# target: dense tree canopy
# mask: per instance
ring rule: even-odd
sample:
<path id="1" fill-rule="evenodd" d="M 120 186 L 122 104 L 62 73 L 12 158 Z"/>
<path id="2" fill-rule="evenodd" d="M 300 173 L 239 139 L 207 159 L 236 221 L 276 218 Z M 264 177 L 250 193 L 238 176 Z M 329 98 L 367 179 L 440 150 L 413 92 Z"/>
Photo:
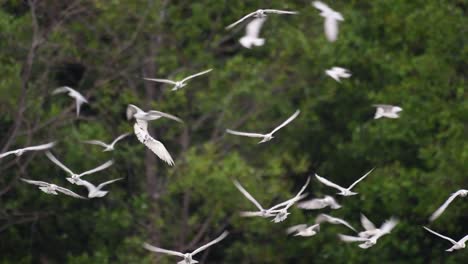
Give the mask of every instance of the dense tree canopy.
<path id="1" fill-rule="evenodd" d="M 82 194 L 84 190 L 65 181 L 66 174 L 39 151 L 0 159 L 0 263 L 174 263 L 177 258 L 154 254 L 142 248 L 143 242 L 181 251 L 191 250 L 228 230 L 231 234 L 221 243 L 196 256 L 204 263 L 462 263 L 468 259 L 468 251 L 444 252 L 451 244 L 423 230 L 423 224 L 457 240 L 468 234 L 468 202 L 457 199 L 440 218 L 429 224 L 428 217 L 454 191 L 468 187 L 468 99 L 466 75 L 468 67 L 468 4 L 466 0 L 444 1 L 429 0 L 327 1 L 344 15 L 338 39 L 334 44 L 327 41 L 323 32 L 323 19 L 309 1 L 230 1 L 210 0 L 188 1 L 150 0 L 120 1 L 4 0 L 0 7 L 0 153 L 16 148 L 58 140 L 52 152 L 71 168 L 81 172 L 113 159 L 116 163 L 107 170 L 86 177 L 94 183 L 120 177 L 126 180 L 108 186 L 109 194 L 101 199 L 80 200 L 65 196 L 48 195 L 20 181 L 20 177 L 57 183 Z M 295 207 L 286 221 L 276 224 L 267 219 L 241 218 L 238 211 L 255 209 L 231 183 L 235 178 L 266 207 L 287 199 L 297 192 L 308 176 L 317 173 L 345 186 L 375 166 L 374 172 L 356 187 L 357 196 L 335 198 L 344 206 L 338 210 L 303 211 Z M 393 215 L 401 220 L 396 228 L 368 250 L 338 240 L 337 233 L 350 234 L 345 227 L 324 224 L 318 235 L 310 238 L 288 237 L 285 228 L 296 224 L 311 223 L 320 211 L 344 218 L 358 228 L 361 211 L 378 225 Z M 108 142 L 120 134 L 133 131 L 133 121 L 126 121 L 125 112 L 127 104 L 135 104 L 146 110 L 155 109 L 176 115 L 186 121 L 182 124 L 163 119 L 150 123 L 150 133 L 162 140 L 175 160 L 175 167 L 167 166 L 133 136 L 121 141 L 114 152 L 103 152 L 100 147 L 82 144 L 82 140 L 99 139 Z M 296 16 L 270 15 L 260 34 L 267 39 L 264 46 L 245 49 L 237 42 L 244 32 L 243 25 L 227 31 L 224 27 L 257 8 L 274 8 L 300 11 Z M 256 140 L 224 134 L 226 128 L 248 131 L 267 132 L 297 110 L 301 110 L 300 116 L 268 143 L 258 145 Z M 168 85 L 145 81 L 143 77 L 183 77 L 210 68 L 214 71 L 191 82 L 185 87 L 173 93 Z M 65 95 L 50 95 L 54 88 L 66 85 L 77 89 L 90 99 L 76 118 L 73 101 Z M 399 119 L 373 119 L 376 103 L 400 105 L 404 110 Z M 352 77 L 338 83 L 323 73 L 334 65 L 352 70 Z M 307 190 L 310 197 L 334 195 L 335 191 L 313 179 Z"/>

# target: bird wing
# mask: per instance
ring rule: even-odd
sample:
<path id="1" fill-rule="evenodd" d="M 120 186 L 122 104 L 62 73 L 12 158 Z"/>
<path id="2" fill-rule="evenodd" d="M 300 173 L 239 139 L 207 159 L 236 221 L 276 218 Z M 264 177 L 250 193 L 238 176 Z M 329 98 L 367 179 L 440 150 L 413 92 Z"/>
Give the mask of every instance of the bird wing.
<path id="1" fill-rule="evenodd" d="M 293 120 L 300 114 L 300 110 L 296 110 L 296 112 L 285 121 L 277 127 L 270 133 L 273 134 L 280 129 L 288 124 Z"/>
<path id="2" fill-rule="evenodd" d="M 360 219 L 361 223 L 365 230 L 375 230 L 376 228 L 374 224 L 363 214 L 361 212 L 361 217 Z"/>
<path id="3" fill-rule="evenodd" d="M 85 186 L 88 190 L 89 194 L 90 193 L 97 190 L 98 188 L 93 184 L 88 181 L 82 179 L 78 179 L 76 183 L 76 185 L 83 186 Z"/>
<path id="4" fill-rule="evenodd" d="M 114 182 L 125 179 L 122 177 L 123 178 L 119 178 L 107 181 L 102 183 L 97 186 L 97 189 L 101 189 L 105 186 Z"/>
<path id="5" fill-rule="evenodd" d="M 336 218 L 334 219 L 336 220 L 340 223 L 351 229 L 356 232 L 357 232 L 355 228 L 354 228 L 346 221 L 342 219 Z"/>
<path id="6" fill-rule="evenodd" d="M 299 14 L 299 12 L 295 11 L 287 11 L 283 10 L 269 9 L 264 9 L 263 11 L 266 13 L 283 14 Z"/>
<path id="7" fill-rule="evenodd" d="M 152 110 L 148 112 L 148 115 L 152 116 L 150 115 L 161 117 L 161 116 L 178 122 L 183 123 L 184 123 L 183 120 L 173 115 L 162 112 L 160 111 Z"/>
<path id="8" fill-rule="evenodd" d="M 127 120 L 129 120 L 138 112 L 144 112 L 141 109 L 136 106 L 132 104 L 129 104 L 127 107 L 126 112 Z"/>
<path id="9" fill-rule="evenodd" d="M 230 29 L 234 27 L 248 18 L 254 15 L 255 13 L 256 15 L 256 11 L 251 13 L 247 15 L 246 15 L 237 21 L 233 23 L 226 27 L 226 29 Z"/>
<path id="10" fill-rule="evenodd" d="M 467 235 L 460 240 L 459 239 L 459 243 L 464 244 L 468 241 L 468 235 Z"/>
<path id="11" fill-rule="evenodd" d="M 393 105 L 379 104 L 373 104 L 374 107 L 381 108 L 385 110 L 385 111 L 389 111 L 394 107 Z"/>
<path id="12" fill-rule="evenodd" d="M 322 183 L 330 187 L 336 188 L 337 189 L 341 191 L 341 190 L 346 189 L 342 187 L 322 177 L 316 174 L 315 173 L 316 178 Z"/>
<path id="13" fill-rule="evenodd" d="M 345 242 L 362 242 L 370 240 L 367 238 L 351 236 L 346 235 L 338 234 L 339 239 Z"/>
<path id="14" fill-rule="evenodd" d="M 348 188 L 348 190 L 350 190 L 357 184 L 370 174 L 375 168 L 373 168 L 363 176 L 357 180 L 351 185 Z"/>
<path id="15" fill-rule="evenodd" d="M 193 78 L 207 73 L 212 71 L 214 69 L 209 69 L 204 71 L 203 71 L 189 76 L 185 78 L 181 81 L 182 83 L 187 81 Z"/>
<path id="16" fill-rule="evenodd" d="M 64 165 L 58 160 L 55 157 L 50 151 L 48 151 L 45 153 L 48 158 L 54 163 L 64 170 L 68 173 L 72 175 L 74 174 L 71 170 Z"/>
<path id="17" fill-rule="evenodd" d="M 263 24 L 266 20 L 266 17 L 262 17 L 260 18 L 255 18 L 249 22 L 247 26 L 246 27 L 246 36 L 254 38 L 258 38 L 260 33 L 261 28 Z"/>
<path id="18" fill-rule="evenodd" d="M 236 131 L 228 129 L 226 129 L 226 132 L 230 134 L 242 136 L 252 137 L 259 138 L 263 138 L 265 135 L 257 133 L 252 133 Z"/>
<path id="19" fill-rule="evenodd" d="M 240 215 L 243 217 L 254 217 L 262 215 L 262 213 L 258 211 L 255 212 L 251 211 L 244 211 L 240 212 Z"/>
<path id="20" fill-rule="evenodd" d="M 385 221 L 380 228 L 381 232 L 385 234 L 388 233 L 390 233 L 393 228 L 398 224 L 399 220 L 393 217 Z"/>
<path id="21" fill-rule="evenodd" d="M 139 124 L 139 122 L 137 122 L 134 126 L 134 130 L 135 134 L 137 137 L 137 139 L 147 147 L 162 160 L 171 166 L 173 166 L 174 162 L 171 156 L 165 147 L 161 142 L 156 140 L 150 136 L 146 128 L 142 128 Z"/>
<path id="22" fill-rule="evenodd" d="M 0 159 L 4 157 L 14 153 L 16 151 L 12 150 L 14 151 L 8 151 L 1 154 L 0 155 Z"/>
<path id="23" fill-rule="evenodd" d="M 317 209 L 321 209 L 325 207 L 326 206 L 322 199 L 314 198 L 316 199 L 313 199 L 301 202 L 297 204 L 297 207 L 303 209 L 310 210 Z"/>
<path id="24" fill-rule="evenodd" d="M 92 174 L 99 171 L 103 170 L 113 165 L 113 160 L 110 160 L 91 170 L 83 172 L 84 173 L 79 174 L 79 177 L 86 175 Z"/>
<path id="25" fill-rule="evenodd" d="M 177 82 L 168 79 L 164 79 L 152 78 L 142 78 L 149 81 L 151 81 L 165 83 L 175 85 L 176 83 Z"/>
<path id="26" fill-rule="evenodd" d="M 336 41 L 338 34 L 338 23 L 336 19 L 327 17 L 328 18 L 325 18 L 324 26 L 324 30 L 327 38 L 330 42 Z"/>
<path id="27" fill-rule="evenodd" d="M 289 234 L 297 232 L 303 230 L 307 228 L 307 225 L 305 224 L 300 224 L 298 225 L 292 226 L 288 228 L 287 227 L 286 233 Z"/>
<path id="28" fill-rule="evenodd" d="M 313 4 L 313 6 L 323 12 L 329 12 L 333 10 L 327 5 L 320 1 L 315 1 L 311 4 Z"/>
<path id="29" fill-rule="evenodd" d="M 169 250 L 164 249 L 157 247 L 155 247 L 147 243 L 144 243 L 143 246 L 146 249 L 153 252 L 161 253 L 171 255 L 178 256 L 183 258 L 184 256 L 184 254 L 180 252 Z"/>
<path id="30" fill-rule="evenodd" d="M 96 140 L 86 140 L 88 141 L 83 141 L 84 143 L 89 144 L 98 145 L 106 148 L 107 146 L 108 148 L 108 145 L 102 141 Z"/>
<path id="31" fill-rule="evenodd" d="M 21 178 L 19 178 L 23 181 L 27 183 L 43 187 L 46 187 L 50 185 L 49 183 L 41 181 L 37 181 Z"/>
<path id="32" fill-rule="evenodd" d="M 124 134 L 123 134 L 117 137 L 111 144 L 111 146 L 114 146 L 117 142 L 130 135 L 132 133 L 126 133 Z"/>
<path id="33" fill-rule="evenodd" d="M 81 199 L 87 199 L 87 198 L 77 194 L 70 190 L 59 186 L 57 186 L 57 191 L 58 191 L 69 196 L 70 196 Z"/>
<path id="34" fill-rule="evenodd" d="M 54 89 L 52 93 L 53 95 L 61 93 L 69 92 L 73 90 L 74 89 L 69 88 L 71 87 L 64 86 L 62 87 L 61 87 Z"/>
<path id="35" fill-rule="evenodd" d="M 208 243 L 200 247 L 194 251 L 193 250 L 192 255 L 194 255 L 196 254 L 217 243 L 224 239 L 228 234 L 227 230 L 226 232 L 225 230 L 219 237 Z"/>
<path id="36" fill-rule="evenodd" d="M 423 227 L 423 228 L 432 233 L 435 235 L 436 235 L 449 241 L 454 244 L 458 243 L 457 242 L 451 238 L 445 236 L 440 234 L 441 233 L 438 233 L 424 226 Z"/>
<path id="37" fill-rule="evenodd" d="M 329 221 L 332 217 L 326 214 L 322 214 L 324 213 L 320 214 L 316 217 L 315 222 L 317 224 L 319 224 L 323 222 L 329 222 Z"/>
<path id="38" fill-rule="evenodd" d="M 33 150 L 42 150 L 51 148 L 56 145 L 56 141 L 45 144 L 42 144 L 40 145 L 27 147 L 22 150 L 28 151 Z"/>
<path id="39" fill-rule="evenodd" d="M 234 180 L 233 182 L 237 189 L 250 201 L 260 210 L 263 210 L 263 208 L 255 198 L 243 188 L 243 187 L 238 181 Z"/>
<path id="40" fill-rule="evenodd" d="M 441 215 L 450 204 L 459 194 L 459 192 L 454 192 L 456 193 L 451 194 L 449 198 L 431 215 L 429 219 L 431 221 L 433 221 Z"/>

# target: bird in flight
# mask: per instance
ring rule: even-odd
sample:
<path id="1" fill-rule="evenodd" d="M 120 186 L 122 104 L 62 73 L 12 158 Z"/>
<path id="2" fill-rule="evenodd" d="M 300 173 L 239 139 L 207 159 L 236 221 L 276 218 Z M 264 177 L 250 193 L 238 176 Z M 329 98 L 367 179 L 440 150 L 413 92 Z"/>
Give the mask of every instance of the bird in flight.
<path id="1" fill-rule="evenodd" d="M 34 146 L 32 146 L 24 148 L 14 150 L 5 152 L 5 153 L 0 154 L 0 159 L 4 158 L 6 156 L 13 154 L 17 156 L 20 156 L 24 154 L 24 152 L 31 151 L 36 151 L 49 149 L 55 146 L 56 142 L 50 142 L 50 143 Z"/>
<path id="2" fill-rule="evenodd" d="M 337 209 L 341 208 L 341 204 L 340 206 L 333 197 L 328 195 L 323 198 L 317 198 L 305 201 L 299 202 L 297 205 L 298 208 L 309 210 L 322 209 L 328 206 L 333 209 Z"/>
<path id="3" fill-rule="evenodd" d="M 308 237 L 316 235 L 317 233 L 320 229 L 320 225 L 318 224 L 308 226 L 305 224 L 299 224 L 301 225 L 296 225 L 288 228 L 286 231 L 287 234 L 290 234 L 295 233 L 294 236 L 299 236 Z"/>
<path id="4" fill-rule="evenodd" d="M 374 107 L 376 107 L 376 112 L 374 118 L 374 119 L 378 119 L 382 117 L 385 117 L 395 119 L 400 117 L 399 114 L 403 109 L 401 107 L 397 106 L 381 104 L 375 104 Z"/>
<path id="5" fill-rule="evenodd" d="M 51 152 L 47 151 L 46 156 L 54 163 L 61 168 L 71 176 L 66 178 L 70 183 L 75 184 L 79 181 L 82 176 L 92 174 L 99 171 L 103 170 L 109 167 L 113 164 L 113 160 L 110 160 L 103 164 L 91 170 L 83 172 L 84 173 L 78 174 L 77 174 L 72 171 L 67 167 L 60 162 Z"/>
<path id="6" fill-rule="evenodd" d="M 127 119 L 129 120 L 133 117 L 137 121 L 134 125 L 134 132 L 138 140 L 142 143 L 154 153 L 162 160 L 171 166 L 175 164 L 171 156 L 163 144 L 159 141 L 155 139 L 149 134 L 148 129 L 148 121 L 155 120 L 164 117 L 182 123 L 184 122 L 181 119 L 169 114 L 164 113 L 159 111 L 151 111 L 145 112 L 136 106 L 131 104 L 129 104 L 127 108 Z"/>
<path id="7" fill-rule="evenodd" d="M 178 262 L 178 264 L 194 264 L 199 262 L 195 260 L 194 261 L 193 256 L 194 256 L 200 252 L 217 243 L 224 239 L 228 234 L 227 230 L 226 232 L 225 230 L 219 237 L 212 241 L 202 246 L 190 253 L 183 253 L 175 251 L 163 249 L 158 247 L 153 246 L 147 243 L 144 243 L 143 246 L 146 249 L 153 252 L 166 254 L 176 256 L 183 258 L 183 260 Z"/>
<path id="8" fill-rule="evenodd" d="M 285 14 L 294 15 L 299 13 L 300 12 L 292 11 L 288 11 L 272 9 L 259 9 L 247 15 L 235 22 L 226 27 L 226 29 L 230 29 L 234 27 L 240 23 L 251 17 L 258 18 L 264 18 L 268 15 L 266 14 Z"/>
<path id="9" fill-rule="evenodd" d="M 81 186 L 85 186 L 88 190 L 88 198 L 91 198 L 102 197 L 106 195 L 107 195 L 108 191 L 102 191 L 101 189 L 105 186 L 114 182 L 124 179 L 125 178 L 117 178 L 119 179 L 115 179 L 104 182 L 98 185 L 97 187 L 91 183 L 85 180 L 79 179 L 76 184 Z"/>
<path id="10" fill-rule="evenodd" d="M 325 18 L 324 25 L 324 29 L 326 37 L 328 41 L 333 42 L 337 40 L 338 34 L 338 21 L 344 21 L 344 19 L 341 13 L 337 12 L 329 7 L 329 6 L 319 1 L 314 1 L 313 4 L 314 7 L 321 11 L 320 15 Z"/>
<path id="11" fill-rule="evenodd" d="M 258 141 L 259 145 L 261 143 L 267 142 L 274 138 L 273 134 L 285 126 L 295 119 L 300 113 L 300 111 L 296 109 L 296 112 L 285 121 L 269 133 L 267 134 L 252 133 L 236 131 L 229 129 L 226 130 L 227 133 L 235 135 L 244 136 L 250 137 L 263 138 L 259 143 Z"/>
<path id="12" fill-rule="evenodd" d="M 373 168 L 363 176 L 357 180 L 347 188 L 344 188 L 316 174 L 315 175 L 318 180 L 324 184 L 330 187 L 332 187 L 337 189 L 341 192 L 337 193 L 338 194 L 344 196 L 350 196 L 358 194 L 356 192 L 352 192 L 351 189 L 366 177 L 375 169 Z"/>
<path id="13" fill-rule="evenodd" d="M 458 241 L 456 241 L 448 237 L 442 235 L 424 226 L 424 229 L 434 234 L 451 242 L 453 245 L 452 247 L 446 250 L 446 251 L 451 252 L 454 250 L 457 250 L 462 249 L 466 247 L 466 243 L 468 240 L 468 235 L 464 236 L 463 238 Z"/>
<path id="14" fill-rule="evenodd" d="M 175 86 L 172 89 L 172 91 L 175 91 L 187 85 L 187 81 L 195 77 L 206 74 L 207 73 L 212 71 L 212 69 L 208 69 L 208 70 L 203 71 L 189 76 L 179 81 L 175 81 L 167 79 L 149 78 L 142 78 L 145 79 L 145 80 L 157 82 L 170 84 Z"/>
<path id="15" fill-rule="evenodd" d="M 19 178 L 23 181 L 30 184 L 38 186 L 40 190 L 48 194 L 58 195 L 57 191 L 58 192 L 60 192 L 69 196 L 71 196 L 75 198 L 86 199 L 88 198 L 86 198 L 77 194 L 73 192 L 68 189 L 58 186 L 57 185 L 41 181 L 27 180 L 29 179 Z"/>
<path id="16" fill-rule="evenodd" d="M 260 46 L 264 45 L 265 41 L 265 39 L 261 38 L 259 38 L 260 31 L 263 24 L 266 20 L 266 17 L 261 17 L 259 18 L 254 18 L 246 27 L 246 35 L 239 40 L 240 44 L 246 48 L 250 49 L 253 46 Z"/>
<path id="17" fill-rule="evenodd" d="M 330 69 L 325 71 L 326 74 L 338 82 L 340 82 L 340 78 L 347 78 L 351 77 L 351 73 L 347 69 L 339 67 L 333 67 Z"/>
<path id="18" fill-rule="evenodd" d="M 395 218 L 393 217 L 388 220 L 384 222 L 380 228 L 375 231 L 372 235 L 368 234 L 369 235 L 368 237 L 354 236 L 343 235 L 341 234 L 338 235 L 341 240 L 345 242 L 363 242 L 358 246 L 361 248 L 366 249 L 371 247 L 376 244 L 378 239 L 383 236 L 387 234 L 390 234 L 391 230 L 397 225 L 399 221 Z"/>
<path id="19" fill-rule="evenodd" d="M 89 144 L 98 145 L 104 147 L 103 153 L 104 152 L 113 151 L 116 143 L 131 134 L 129 133 L 125 133 L 116 138 L 111 144 L 106 144 L 105 142 L 98 140 L 92 140 L 82 141 L 85 143 Z"/>
<path id="20" fill-rule="evenodd" d="M 351 229 L 356 232 L 356 229 L 355 229 L 346 221 L 342 219 L 330 216 L 330 215 L 321 213 L 323 214 L 318 215 L 315 220 L 315 223 L 318 224 L 325 222 L 327 222 L 333 224 L 340 224 L 345 226 Z"/>
<path id="21" fill-rule="evenodd" d="M 68 95 L 76 100 L 76 115 L 79 116 L 80 112 L 81 105 L 84 103 L 88 103 L 87 99 L 80 93 L 72 88 L 67 86 L 63 86 L 63 87 L 56 88 L 52 93 L 53 95 L 61 93 L 65 93 L 68 92 Z"/>
<path id="22" fill-rule="evenodd" d="M 438 218 L 445 210 L 455 198 L 459 196 L 462 197 L 466 197 L 468 194 L 468 190 L 465 189 L 461 189 L 451 194 L 449 198 L 431 215 L 429 219 L 431 222 Z"/>
<path id="23" fill-rule="evenodd" d="M 269 210 L 265 209 L 264 209 L 256 199 L 249 193 L 243 187 L 238 181 L 234 180 L 233 182 L 237 189 L 250 201 L 260 210 L 258 211 L 247 211 L 241 212 L 241 216 L 248 217 L 253 217 L 257 216 L 265 218 L 274 216 L 276 215 Z"/>
<path id="24" fill-rule="evenodd" d="M 274 206 L 267 210 L 276 214 L 274 219 L 271 221 L 277 223 L 284 221 L 287 218 L 289 214 L 288 209 L 297 202 L 305 197 L 308 194 L 303 194 L 306 188 L 310 182 L 310 178 L 309 176 L 305 183 L 303 186 L 297 194 L 292 198 L 284 202 Z"/>

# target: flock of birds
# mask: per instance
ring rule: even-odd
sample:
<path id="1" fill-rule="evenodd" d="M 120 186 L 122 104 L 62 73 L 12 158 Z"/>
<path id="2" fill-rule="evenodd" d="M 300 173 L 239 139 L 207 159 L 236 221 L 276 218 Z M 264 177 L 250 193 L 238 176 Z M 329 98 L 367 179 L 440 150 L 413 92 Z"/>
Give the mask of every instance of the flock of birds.
<path id="1" fill-rule="evenodd" d="M 123 178 L 113 179 L 102 183 L 97 186 L 83 179 L 83 177 L 109 168 L 114 162 L 110 160 L 95 168 L 78 174 L 74 172 L 58 160 L 49 150 L 55 146 L 57 142 L 50 143 L 13 150 L 0 154 L 0 159 L 13 154 L 20 157 L 24 152 L 45 150 L 46 157 L 68 174 L 67 181 L 72 184 L 85 187 L 88 191 L 87 198 L 68 189 L 51 183 L 21 178 L 24 182 L 38 186 L 40 190 L 48 194 L 58 195 L 58 192 L 75 198 L 84 199 L 104 197 L 108 192 L 101 189 L 105 186 L 124 179 Z M 360 242 L 359 247 L 366 249 L 376 244 L 378 239 L 387 234 L 400 222 L 394 216 L 387 220 L 378 228 L 362 213 L 360 220 L 364 230 L 359 232 L 345 220 L 322 213 L 317 216 L 313 225 L 302 224 L 293 226 L 287 229 L 285 233 L 306 237 L 314 236 L 319 232 L 321 223 L 326 223 L 346 226 L 358 235 L 353 236 L 340 234 L 337 235 L 343 242 Z M 322 198 L 316 198 L 304 201 L 308 193 L 304 193 L 311 180 L 310 176 L 298 193 L 290 199 L 266 209 L 237 181 L 233 180 L 234 186 L 259 210 L 240 212 L 241 217 L 250 217 L 273 218 L 272 222 L 278 223 L 286 220 L 289 214 L 288 209 L 295 205 L 299 208 L 306 210 L 318 210 L 328 207 L 332 209 L 338 209 L 342 207 L 332 196 L 327 195 Z M 163 144 L 151 136 L 148 131 L 148 122 L 164 117 L 183 124 L 180 118 L 163 112 L 152 110 L 146 112 L 134 105 L 129 104 L 126 111 L 127 119 L 135 118 L 134 131 L 137 139 L 168 165 L 173 166 L 174 162 L 170 154 Z M 295 15 L 299 12 L 268 9 L 260 9 L 245 16 L 226 28 L 230 29 L 251 18 L 246 27 L 246 35 L 239 40 L 240 44 L 247 48 L 264 45 L 265 40 L 259 37 L 261 28 L 266 19 L 268 14 L 282 14 Z M 312 5 L 321 11 L 320 15 L 324 17 L 324 28 L 326 38 L 331 42 L 337 41 L 338 33 L 338 21 L 345 21 L 341 14 L 320 1 L 314 1 Z M 184 259 L 177 264 L 187 264 L 198 263 L 193 256 L 224 239 L 229 234 L 225 230 L 219 237 L 189 253 L 185 253 L 159 248 L 144 242 L 144 248 L 150 251 L 177 256 Z M 300 114 L 299 109 L 287 119 L 267 134 L 236 131 L 227 128 L 226 132 L 233 135 L 260 138 L 259 144 L 272 140 L 274 134 L 294 120 Z M 346 188 L 341 186 L 325 178 L 315 174 L 315 178 L 324 185 L 338 190 L 338 195 L 345 196 L 358 195 L 351 190 L 374 170 L 372 169 Z M 209 69 L 192 75 L 180 80 L 174 80 L 154 78 L 144 78 L 145 80 L 173 85 L 173 92 L 186 86 L 188 81 L 196 77 L 209 73 L 213 69 Z M 65 86 L 54 90 L 52 94 L 68 93 L 76 102 L 76 115 L 79 116 L 82 104 L 89 104 L 88 100 L 80 93 L 72 88 Z M 402 108 L 398 106 L 380 104 L 376 104 L 375 120 L 383 117 L 390 118 L 398 118 Z M 468 196 L 468 190 L 461 189 L 450 196 L 429 218 L 431 222 L 440 216 L 457 196 L 464 197 Z M 104 152 L 115 150 L 115 144 L 131 134 L 126 133 L 121 135 L 109 144 L 99 140 L 88 140 L 83 143 L 101 146 Z M 468 240 L 468 235 L 457 241 L 442 235 L 424 226 L 427 231 L 449 241 L 454 245 L 446 251 L 451 251 L 465 248 Z M 324 72 L 339 83 L 342 78 L 352 77 L 349 70 L 339 67 L 334 67 Z"/>

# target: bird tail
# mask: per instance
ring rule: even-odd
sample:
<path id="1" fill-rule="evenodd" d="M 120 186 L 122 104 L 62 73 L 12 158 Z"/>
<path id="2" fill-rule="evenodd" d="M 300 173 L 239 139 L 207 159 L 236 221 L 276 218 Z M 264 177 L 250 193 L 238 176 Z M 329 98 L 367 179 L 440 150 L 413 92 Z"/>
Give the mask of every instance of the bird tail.
<path id="1" fill-rule="evenodd" d="M 374 119 L 378 119 L 382 117 L 383 117 L 384 110 L 381 108 L 377 108 L 374 118 Z"/>
<path id="2" fill-rule="evenodd" d="M 244 36 L 239 40 L 240 44 L 246 48 L 250 48 L 249 49 L 253 46 L 260 46 L 264 45 L 265 41 L 265 39 L 261 38 L 253 38 L 248 36 Z"/>

